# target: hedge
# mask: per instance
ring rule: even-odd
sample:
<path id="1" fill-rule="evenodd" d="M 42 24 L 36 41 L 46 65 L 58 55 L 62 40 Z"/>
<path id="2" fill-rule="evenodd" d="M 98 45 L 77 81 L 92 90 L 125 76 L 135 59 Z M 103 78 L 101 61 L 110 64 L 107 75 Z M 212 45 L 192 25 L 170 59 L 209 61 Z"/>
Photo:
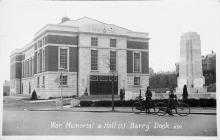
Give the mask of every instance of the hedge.
<path id="1" fill-rule="evenodd" d="M 191 107 L 216 107 L 216 99 L 188 99 L 186 100 L 182 101 L 186 103 Z M 100 101 L 80 101 L 80 106 L 83 107 L 111 107 L 112 103 L 112 101 L 109 101 L 104 100 Z M 132 105 L 135 101 L 136 100 L 132 100 L 124 101 L 123 101 L 118 100 L 114 101 L 114 106 L 117 107 L 131 107 Z M 167 99 L 154 99 L 156 100 L 151 100 L 154 102 L 167 102 Z"/>

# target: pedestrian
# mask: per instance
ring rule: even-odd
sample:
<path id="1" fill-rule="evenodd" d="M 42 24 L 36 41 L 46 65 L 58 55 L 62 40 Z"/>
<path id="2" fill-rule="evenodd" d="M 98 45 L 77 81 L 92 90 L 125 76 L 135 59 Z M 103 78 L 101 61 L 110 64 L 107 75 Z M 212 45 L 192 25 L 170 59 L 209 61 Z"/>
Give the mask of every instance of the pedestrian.
<path id="1" fill-rule="evenodd" d="M 145 94 L 146 99 L 145 100 L 145 104 L 146 114 L 150 114 L 150 109 L 149 102 L 151 101 L 152 95 L 151 91 L 149 86 L 148 86 L 146 91 Z"/>
<path id="2" fill-rule="evenodd" d="M 125 89 L 123 87 L 123 101 L 125 98 Z"/>
<path id="3" fill-rule="evenodd" d="M 120 100 L 123 101 L 123 97 L 124 99 L 123 95 L 124 97 L 123 92 L 123 91 L 124 90 L 120 89 Z"/>
<path id="4" fill-rule="evenodd" d="M 188 86 L 184 85 L 183 90 L 183 94 L 182 94 L 184 102 L 188 97 L 188 94 L 187 87 Z"/>
<path id="5" fill-rule="evenodd" d="M 172 109 L 174 107 L 175 103 L 175 98 L 177 98 L 175 94 L 174 93 L 173 88 L 170 88 L 169 96 L 168 103 L 168 114 L 172 116 L 173 116 Z"/>

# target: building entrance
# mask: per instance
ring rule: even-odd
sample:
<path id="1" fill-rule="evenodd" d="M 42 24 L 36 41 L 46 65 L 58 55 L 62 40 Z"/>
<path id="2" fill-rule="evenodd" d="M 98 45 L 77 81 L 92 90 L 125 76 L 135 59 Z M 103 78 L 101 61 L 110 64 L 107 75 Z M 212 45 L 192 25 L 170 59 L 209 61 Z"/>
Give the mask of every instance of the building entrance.
<path id="1" fill-rule="evenodd" d="M 112 80 L 113 76 L 107 75 L 90 75 L 90 95 L 111 95 L 112 93 Z M 114 94 L 117 95 L 118 89 L 118 76 L 114 76 Z"/>

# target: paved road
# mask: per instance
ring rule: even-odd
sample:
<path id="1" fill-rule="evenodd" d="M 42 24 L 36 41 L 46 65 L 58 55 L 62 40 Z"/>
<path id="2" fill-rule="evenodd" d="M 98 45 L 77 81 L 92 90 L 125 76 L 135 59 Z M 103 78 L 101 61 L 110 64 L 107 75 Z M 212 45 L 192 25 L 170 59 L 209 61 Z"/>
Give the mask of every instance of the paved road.
<path id="1" fill-rule="evenodd" d="M 191 115 L 187 117 L 173 116 L 159 116 L 142 114 L 122 113 L 111 113 L 83 112 L 61 111 L 4 111 L 3 116 L 3 135 L 69 135 L 125 135 L 166 136 L 217 136 L 216 115 Z"/>
<path id="2" fill-rule="evenodd" d="M 191 115 L 187 117 L 173 116 L 165 116 L 161 117 L 153 115 L 137 114 L 129 113 L 125 113 L 98 112 L 88 112 L 95 109 L 96 110 L 110 110 L 110 108 L 78 108 L 74 110 L 70 109 L 65 111 L 24 111 L 24 109 L 31 109 L 35 110 L 49 108 L 55 108 L 55 101 L 37 103 L 29 102 L 26 100 L 21 100 L 21 98 L 13 97 L 8 97 L 4 99 L 3 110 L 3 135 L 144 135 L 159 136 L 163 135 L 198 136 L 216 136 L 217 132 L 216 127 L 216 115 Z M 214 112 L 217 110 L 209 110 L 200 109 L 199 112 L 204 111 Z M 116 110 L 122 109 L 123 111 L 127 109 L 117 107 Z M 84 109 L 86 112 L 74 112 Z"/>
<path id="3" fill-rule="evenodd" d="M 39 101 L 35 102 L 19 99 L 21 98 L 12 97 L 8 96 L 10 97 L 4 97 L 4 102 L 3 106 L 4 110 L 11 111 L 15 111 L 32 110 L 36 110 L 34 111 L 43 110 L 57 110 L 55 100 L 46 101 L 46 100 Z M 65 110 L 81 112 L 97 112 L 95 111 L 102 112 L 107 112 L 111 110 L 111 107 L 84 107 L 70 108 L 70 106 L 68 107 L 64 107 Z M 199 108 L 191 107 L 191 113 L 202 114 L 216 114 L 216 108 Z M 131 107 L 115 107 L 115 110 L 121 112 L 128 112 L 132 113 L 132 111 Z"/>

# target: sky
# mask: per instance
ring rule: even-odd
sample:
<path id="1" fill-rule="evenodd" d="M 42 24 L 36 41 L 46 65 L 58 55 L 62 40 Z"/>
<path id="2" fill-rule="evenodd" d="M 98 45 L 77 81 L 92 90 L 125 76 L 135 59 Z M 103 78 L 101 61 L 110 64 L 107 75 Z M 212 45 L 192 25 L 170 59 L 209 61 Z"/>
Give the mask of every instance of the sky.
<path id="1" fill-rule="evenodd" d="M 175 0 L 135 1 L 123 1 L 119 2 L 113 1 L 106 1 L 102 2 L 98 1 L 85 1 L 81 2 L 77 1 L 73 2 L 53 1 L 21 0 L 17 1 L 7 0 L 0 0 L 0 44 L 1 76 L 1 80 L 10 80 L 10 54 L 12 50 L 22 48 L 27 44 L 32 41 L 35 33 L 47 24 L 58 24 L 63 16 L 67 16 L 72 19 L 77 19 L 86 16 L 106 23 L 113 24 L 138 32 L 145 32 L 149 33 L 150 40 L 149 43 L 149 47 L 150 57 L 149 55 L 150 66 L 155 72 L 166 71 L 171 71 L 175 70 L 175 63 L 179 61 L 180 51 L 180 38 L 183 33 L 190 31 L 196 32 L 200 35 L 201 41 L 201 47 L 202 55 L 205 55 L 211 52 L 212 50 L 216 52 L 220 44 L 219 37 L 220 39 L 220 4 L 218 0 Z"/>

